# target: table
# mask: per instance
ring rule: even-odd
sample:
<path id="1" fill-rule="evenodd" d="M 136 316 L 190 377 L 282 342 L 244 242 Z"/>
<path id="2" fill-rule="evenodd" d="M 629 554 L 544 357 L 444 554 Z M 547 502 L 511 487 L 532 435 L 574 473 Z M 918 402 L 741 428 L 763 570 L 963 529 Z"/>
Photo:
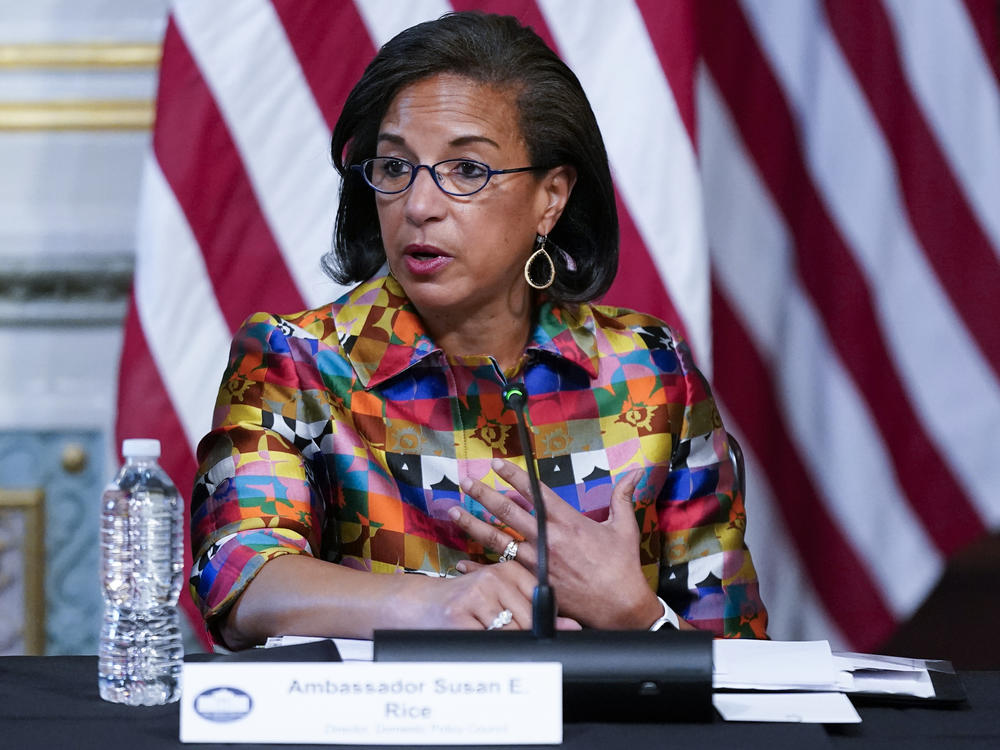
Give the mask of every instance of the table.
<path id="1" fill-rule="evenodd" d="M 842 726 L 724 723 L 720 718 L 709 724 L 637 724 L 577 723 L 565 724 L 563 748 L 609 748 L 718 747 L 726 750 L 800 748 L 853 748 L 963 750 L 970 748 L 1000 748 L 1000 671 L 985 672 L 965 672 L 960 675 L 968 696 L 968 705 L 951 709 L 915 707 L 860 706 L 863 724 Z M 130 707 L 102 702 L 98 693 L 96 656 L 0 657 L 0 748 L 72 748 L 76 749 L 133 747 L 148 750 L 236 746 L 184 745 L 178 741 L 178 704 L 156 707 Z"/>

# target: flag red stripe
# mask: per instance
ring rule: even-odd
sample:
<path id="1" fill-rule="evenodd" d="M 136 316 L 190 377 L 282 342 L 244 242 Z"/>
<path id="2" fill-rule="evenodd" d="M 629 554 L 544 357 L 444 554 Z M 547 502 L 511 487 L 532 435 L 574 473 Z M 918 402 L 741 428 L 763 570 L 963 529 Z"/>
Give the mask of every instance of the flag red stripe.
<path id="1" fill-rule="evenodd" d="M 980 41 L 984 57 L 995 75 L 998 85 L 1000 85 L 1000 2 L 996 0 L 965 0 L 965 5 L 974 29 Z"/>
<path id="2" fill-rule="evenodd" d="M 619 269 L 614 281 L 603 302 L 609 304 L 643 311 L 662 319 L 687 338 L 684 323 L 677 311 L 665 287 L 658 270 L 654 264 L 621 197 L 616 193 L 620 227 L 620 244 Z"/>
<path id="3" fill-rule="evenodd" d="M 223 316 L 231 330 L 235 330 L 249 314 L 259 309 L 290 310 L 305 306 L 259 206 L 239 152 L 197 64 L 172 20 L 166 29 L 153 150 L 169 186 L 176 197 L 204 257 L 206 269 Z"/>
<path id="4" fill-rule="evenodd" d="M 774 379 L 727 300 L 712 280 L 713 349 L 717 354 L 714 380 L 716 391 L 729 408 L 747 441 L 759 458 L 794 544 L 815 588 L 838 627 L 859 648 L 872 648 L 890 634 L 895 625 L 894 617 L 886 605 L 881 592 L 828 512 L 783 423 Z"/>
<path id="5" fill-rule="evenodd" d="M 899 181 L 910 219 L 926 255 L 954 306 L 996 373 L 1000 376 L 1000 332 L 995 308 L 985 302 L 1000 300 L 1000 262 L 955 178 L 911 91 L 900 61 L 890 22 L 881 3 L 848 3 L 827 0 L 826 7 L 832 28 L 892 149 L 897 164 Z"/>
<path id="6" fill-rule="evenodd" d="M 695 8 L 692 0 L 673 0 L 666 2 L 659 0 L 638 0 L 637 4 L 670 87 L 693 148 L 697 148 L 695 92 L 695 74 L 698 53 L 695 29 Z"/>
<path id="7" fill-rule="evenodd" d="M 189 506 L 196 467 L 195 462 L 156 364 L 148 347 L 137 310 L 133 292 L 124 324 L 124 337 L 119 370 L 119 388 L 117 396 L 116 442 L 119 447 L 123 439 L 140 437 L 159 439 L 161 446 L 160 462 L 176 485 L 185 505 L 184 517 L 189 519 Z M 211 642 L 202 624 L 202 618 L 190 595 L 188 587 L 183 585 L 179 603 L 204 647 L 211 647 Z M 192 552 L 189 545 L 184 544 L 184 571 L 190 571 L 192 563 Z"/>
<path id="8" fill-rule="evenodd" d="M 952 553 L 982 533 L 984 525 L 953 473 L 931 443 L 916 414 L 881 337 L 879 323 L 865 279 L 817 193 L 802 160 L 797 129 L 782 92 L 758 46 L 742 12 L 737 7 L 713 3 L 698 4 L 704 59 L 728 106 L 763 179 L 792 233 L 801 282 L 813 300 L 831 340 L 873 415 L 905 495 L 940 550 Z"/>
<path id="9" fill-rule="evenodd" d="M 364 31 L 365 27 L 355 5 L 349 2 L 331 4 L 328 0 L 271 0 L 317 104 L 332 132 L 347 96 L 376 52 L 374 46 Z"/>

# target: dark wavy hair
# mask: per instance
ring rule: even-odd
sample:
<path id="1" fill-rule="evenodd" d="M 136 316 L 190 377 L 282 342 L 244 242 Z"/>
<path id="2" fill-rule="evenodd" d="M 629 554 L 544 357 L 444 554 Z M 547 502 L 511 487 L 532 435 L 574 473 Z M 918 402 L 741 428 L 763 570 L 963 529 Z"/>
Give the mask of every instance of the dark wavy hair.
<path id="1" fill-rule="evenodd" d="M 386 261 L 373 191 L 350 166 L 375 156 L 379 127 L 391 102 L 404 87 L 436 74 L 455 74 L 499 88 L 511 88 L 516 94 L 521 128 L 532 164 L 547 167 L 572 165 L 578 177 L 563 213 L 548 238 L 573 260 L 558 252 L 550 252 L 557 269 L 556 279 L 547 293 L 559 302 L 595 301 L 608 290 L 617 271 L 619 236 L 614 190 L 604 143 L 592 110 L 577 77 L 531 29 L 521 25 L 515 18 L 474 12 L 457 12 L 408 28 L 383 45 L 349 95 L 332 134 L 332 161 L 343 179 L 337 215 L 334 248 L 321 259 L 324 270 L 340 284 L 356 283 L 371 278 Z"/>

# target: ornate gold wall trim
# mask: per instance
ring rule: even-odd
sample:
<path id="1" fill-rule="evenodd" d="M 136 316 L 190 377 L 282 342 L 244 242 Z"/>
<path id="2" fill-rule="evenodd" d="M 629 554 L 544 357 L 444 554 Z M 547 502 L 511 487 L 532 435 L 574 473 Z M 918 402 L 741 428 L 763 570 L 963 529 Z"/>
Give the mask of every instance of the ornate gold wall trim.
<path id="1" fill-rule="evenodd" d="M 0 513 L 21 513 L 24 521 L 24 533 L 21 546 L 14 551 L 21 553 L 21 569 L 24 594 L 23 626 L 21 631 L 25 653 L 39 655 L 45 653 L 45 604 L 44 571 L 45 567 L 44 494 L 41 489 L 23 490 L 0 490 Z"/>
<path id="2" fill-rule="evenodd" d="M 0 44 L 0 69 L 23 68 L 155 68 L 160 62 L 163 47 L 158 43 L 124 43 L 71 42 L 67 43 L 34 43 Z"/>
<path id="3" fill-rule="evenodd" d="M 0 102 L 0 131 L 58 131 L 83 130 L 149 130 L 154 122 L 154 104 L 152 100 L 114 99 L 110 100 L 68 100 L 25 102 Z"/>

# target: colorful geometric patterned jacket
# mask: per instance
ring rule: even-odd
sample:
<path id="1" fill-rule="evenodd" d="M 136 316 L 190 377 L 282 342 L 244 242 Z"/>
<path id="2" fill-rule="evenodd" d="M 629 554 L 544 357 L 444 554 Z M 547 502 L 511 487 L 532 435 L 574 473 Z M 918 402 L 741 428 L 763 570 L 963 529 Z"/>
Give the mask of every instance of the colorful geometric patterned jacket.
<path id="1" fill-rule="evenodd" d="M 633 500 L 641 535 L 640 558 L 648 582 L 676 612 L 698 627 L 726 636 L 765 637 L 767 618 L 750 554 L 744 543 L 745 511 L 728 452 L 727 436 L 705 379 L 693 364 L 687 345 L 660 320 L 627 310 L 588 305 L 566 307 L 542 303 L 528 348 L 514 371 L 505 374 L 489 356 L 451 357 L 433 344 L 395 278 L 380 275 L 330 305 L 289 316 L 253 314 L 236 335 L 218 398 L 212 430 L 198 445 L 199 473 L 192 498 L 193 594 L 209 623 L 227 610 L 264 563 L 280 554 L 303 553 L 374 573 L 429 572 L 454 575 L 458 560 L 496 561 L 496 553 L 468 539 L 446 516 L 455 503 L 484 518 L 489 514 L 458 488 L 466 475 L 510 492 L 489 466 L 495 456 L 525 466 L 514 414 L 503 405 L 502 391 L 508 379 L 522 380 L 528 393 L 528 418 L 541 481 L 581 512 L 599 521 L 606 518 L 613 484 L 634 467 L 646 469 Z"/>

